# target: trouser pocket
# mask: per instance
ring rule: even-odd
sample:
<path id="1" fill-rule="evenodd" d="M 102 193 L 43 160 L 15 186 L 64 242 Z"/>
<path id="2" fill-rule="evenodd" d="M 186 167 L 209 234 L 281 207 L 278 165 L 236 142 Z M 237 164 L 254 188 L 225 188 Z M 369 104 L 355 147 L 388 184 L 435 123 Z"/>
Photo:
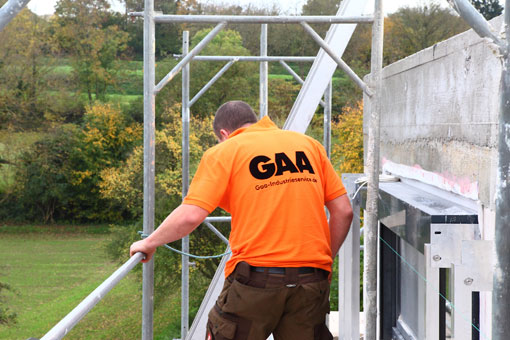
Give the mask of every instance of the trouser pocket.
<path id="1" fill-rule="evenodd" d="M 208 317 L 206 340 L 247 340 L 251 324 L 251 321 L 239 317 L 232 314 L 223 312 L 216 304 L 211 310 Z"/>
<path id="2" fill-rule="evenodd" d="M 314 340 L 331 340 L 334 338 L 333 337 L 331 333 L 327 327 L 325 323 L 320 323 L 322 324 L 319 324 L 314 327 Z"/>

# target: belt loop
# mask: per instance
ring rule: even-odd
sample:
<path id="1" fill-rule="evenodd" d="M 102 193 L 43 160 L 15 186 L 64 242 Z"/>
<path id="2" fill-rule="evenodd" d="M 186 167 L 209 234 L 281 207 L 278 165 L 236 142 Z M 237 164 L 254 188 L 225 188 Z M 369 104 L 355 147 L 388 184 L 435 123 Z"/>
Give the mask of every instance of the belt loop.
<path id="1" fill-rule="evenodd" d="M 240 262 L 237 264 L 235 272 L 236 272 L 236 276 L 241 276 L 245 278 L 246 280 L 250 279 L 250 265 L 247 263 L 243 261 L 244 262 Z"/>
<path id="2" fill-rule="evenodd" d="M 285 273 L 285 283 L 288 285 L 294 285 L 298 283 L 298 268 L 286 268 Z"/>

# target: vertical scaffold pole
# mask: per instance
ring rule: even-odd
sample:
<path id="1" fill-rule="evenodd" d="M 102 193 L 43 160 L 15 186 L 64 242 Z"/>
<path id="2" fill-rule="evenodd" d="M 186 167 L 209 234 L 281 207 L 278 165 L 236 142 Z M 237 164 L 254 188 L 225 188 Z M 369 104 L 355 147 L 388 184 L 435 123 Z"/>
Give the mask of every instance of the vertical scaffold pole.
<path id="1" fill-rule="evenodd" d="M 510 210 L 509 201 L 510 203 L 510 25 L 510 0 L 506 0 L 504 17 L 505 21 L 505 43 L 506 47 L 503 51 L 503 65 L 501 85 L 501 102 L 499 122 L 499 143 L 498 150 L 499 154 L 498 177 L 496 195 L 495 249 L 496 255 L 493 280 L 492 335 L 492 340 L 500 340 L 507 339 L 510 332 L 510 306 L 508 302 L 510 298 Z"/>
<path id="2" fill-rule="evenodd" d="M 365 247 L 364 256 L 364 308 L 366 321 L 365 340 L 376 340 L 377 332 L 377 255 L 378 233 L 378 204 L 380 137 L 381 88 L 382 68 L 384 20 L 382 0 L 375 0 L 373 29 L 372 36 L 371 81 L 371 85 L 374 90 L 374 94 L 370 99 L 370 115 L 367 158 L 368 194 L 366 208 L 364 240 Z"/>
<path id="3" fill-rule="evenodd" d="M 155 181 L 155 94 L 154 90 L 155 86 L 155 35 L 154 12 L 154 0 L 145 0 L 144 7 L 144 192 L 143 215 L 143 232 L 148 235 L 154 231 Z M 153 340 L 153 316 L 154 294 L 154 259 L 143 265 L 143 289 L 142 308 L 142 340 Z"/>
<path id="4" fill-rule="evenodd" d="M 189 186 L 189 138 L 190 120 L 189 97 L 190 75 L 190 65 L 188 62 L 182 71 L 182 197 L 184 198 L 187 194 Z M 185 339 L 188 331 L 189 323 L 189 258 L 186 256 L 182 256 L 182 272 L 181 295 L 181 339 Z M 184 58 L 189 52 L 189 31 L 183 31 L 183 40 L 182 53 Z M 182 239 L 182 251 L 188 253 L 189 253 L 189 236 L 187 236 Z"/>
<path id="5" fill-rule="evenodd" d="M 263 60 L 260 64 L 260 90 L 259 105 L 260 113 L 259 112 L 260 119 L 268 114 L 268 62 Z M 265 57 L 267 56 L 267 24 L 261 24 L 260 51 L 260 56 Z"/>
<path id="6" fill-rule="evenodd" d="M 324 94 L 324 129 L 323 144 L 326 150 L 328 157 L 332 156 L 331 155 L 331 130 L 332 108 L 332 81 L 330 80 L 329 84 Z"/>

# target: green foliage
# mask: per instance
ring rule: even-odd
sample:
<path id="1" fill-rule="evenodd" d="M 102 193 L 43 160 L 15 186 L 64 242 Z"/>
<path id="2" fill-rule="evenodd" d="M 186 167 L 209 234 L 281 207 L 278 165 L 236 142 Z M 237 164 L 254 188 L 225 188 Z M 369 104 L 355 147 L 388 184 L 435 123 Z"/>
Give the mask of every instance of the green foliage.
<path id="1" fill-rule="evenodd" d="M 471 2 L 474 6 L 485 18 L 485 19 L 489 20 L 493 18 L 502 14 L 503 10 L 503 6 L 500 5 L 499 0 L 470 0 Z"/>
<path id="2" fill-rule="evenodd" d="M 21 130 L 36 126 L 41 123 L 45 112 L 51 104 L 45 93 L 47 89 L 45 77 L 53 61 L 48 61 L 45 55 L 52 48 L 48 37 L 47 22 L 33 14 L 29 10 L 25 9 L 18 14 L 0 33 L 0 82 L 0 128 L 8 128 L 12 130 Z"/>
<path id="3" fill-rule="evenodd" d="M 345 107 L 338 119 L 338 122 L 333 123 L 332 130 L 333 136 L 336 140 L 332 152 L 332 161 L 339 173 L 363 173 L 363 104 L 359 101 L 354 107 Z"/>
<path id="4" fill-rule="evenodd" d="M 429 5 L 424 5 L 416 7 L 403 7 L 385 18 L 384 33 L 384 63 L 389 64 L 399 60 L 469 29 L 469 27 L 459 16 L 454 14 L 451 9 L 442 7 L 434 2 Z M 372 31 L 370 25 L 358 25 L 343 57 L 348 63 L 365 70 L 363 74 L 367 73 L 370 68 L 371 46 L 371 39 Z"/>
<path id="5" fill-rule="evenodd" d="M 466 31 L 469 27 L 461 18 L 453 14 L 451 9 L 443 8 L 438 4 L 434 3 L 414 8 L 405 7 L 394 13 L 389 16 L 387 24 L 388 31 L 385 35 L 385 44 L 388 47 L 385 52 L 385 62 L 391 63 L 417 52 L 464 31 Z"/>
<path id="6" fill-rule="evenodd" d="M 182 172 L 182 129 L 180 117 L 181 105 L 177 104 L 166 109 L 161 118 L 163 126 L 156 133 L 156 185 L 155 189 L 156 203 L 156 213 L 157 219 L 161 220 L 165 218 L 169 212 L 181 202 Z M 99 185 L 102 197 L 125 207 L 135 219 L 141 217 L 143 204 L 143 146 L 137 146 L 125 161 L 114 166 L 107 167 L 100 173 L 101 181 Z M 205 150 L 216 142 L 212 130 L 212 118 L 208 117 L 200 120 L 192 117 L 190 124 L 191 128 L 190 135 L 190 170 L 192 174 L 198 165 L 201 156 Z"/>
<path id="7" fill-rule="evenodd" d="M 180 53 L 182 43 L 182 34 L 181 25 L 166 23 L 162 25 L 158 25 L 155 35 L 157 44 L 156 45 L 155 54 L 158 59 Z M 129 38 L 127 43 L 130 54 L 140 59 L 143 55 L 143 19 L 139 18 L 132 21 L 124 18 L 124 29 L 128 34 Z M 170 0 L 164 1 L 156 1 L 154 5 L 156 10 L 165 14 L 177 14 L 178 7 L 181 1 Z M 126 12 L 139 12 L 144 10 L 144 0 L 125 0 Z"/>
<path id="8" fill-rule="evenodd" d="M 61 126 L 52 134 L 35 143 L 29 151 L 25 152 L 21 158 L 17 174 L 19 199 L 26 209 L 29 219 L 38 216 L 45 222 L 53 221 L 55 217 L 66 219 L 89 220 L 110 220 L 122 218 L 122 206 L 109 205 L 99 194 L 100 171 L 108 167 L 117 166 L 126 158 L 134 145 L 140 140 L 142 131 L 140 125 L 128 125 L 120 112 L 108 105 L 95 105 L 87 109 L 82 127 L 70 124 Z"/>
<path id="9" fill-rule="evenodd" d="M 268 99 L 268 113 L 270 117 L 278 126 L 282 127 L 286 119 L 289 114 L 295 99 L 300 89 L 300 85 L 299 85 L 287 80 L 271 78 L 268 85 L 269 92 Z"/>
<path id="10" fill-rule="evenodd" d="M 92 94 L 98 99 L 104 100 L 107 86 L 115 83 L 115 77 L 118 67 L 116 60 L 125 49 L 128 37 L 127 33 L 122 31 L 115 23 L 108 10 L 110 6 L 106 0 L 60 0 L 56 6 L 56 17 L 54 21 L 54 38 L 61 50 L 71 56 L 73 71 L 82 89 L 87 93 L 90 105 L 93 101 Z"/>
<path id="11" fill-rule="evenodd" d="M 243 100 L 249 102 L 254 108 L 258 97 L 257 83 L 258 85 L 258 67 L 257 63 L 237 62 L 196 102 L 191 111 L 201 117 L 205 117 L 210 115 L 215 112 L 220 105 L 229 100 Z M 227 55 L 231 56 L 244 55 L 250 55 L 250 52 L 242 46 L 242 38 L 238 32 L 230 30 L 226 30 L 219 33 L 208 45 L 202 52 L 203 55 Z M 196 93 L 221 69 L 222 65 L 217 62 L 196 62 L 191 67 L 191 78 L 190 91 L 192 94 Z M 209 33 L 210 29 L 204 29 L 197 32 L 192 39 L 190 49 L 198 44 Z"/>

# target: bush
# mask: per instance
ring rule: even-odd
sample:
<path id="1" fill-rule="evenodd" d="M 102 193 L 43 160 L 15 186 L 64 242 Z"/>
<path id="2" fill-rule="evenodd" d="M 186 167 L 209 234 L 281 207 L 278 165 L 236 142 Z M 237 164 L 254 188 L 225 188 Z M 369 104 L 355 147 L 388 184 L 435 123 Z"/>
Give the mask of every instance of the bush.
<path id="1" fill-rule="evenodd" d="M 70 124 L 60 126 L 51 134 L 34 144 L 31 149 L 22 155 L 16 176 L 18 185 L 17 191 L 19 199 L 23 205 L 28 219 L 42 219 L 45 223 L 60 219 L 79 221 L 108 221 L 124 219 L 126 210 L 123 205 L 118 205 L 101 197 L 99 188 L 100 172 L 106 168 L 120 165 L 129 155 L 134 145 L 140 142 L 142 130 L 139 124 L 127 125 L 123 115 L 116 109 L 108 105 L 98 104 L 87 108 L 82 126 Z"/>

